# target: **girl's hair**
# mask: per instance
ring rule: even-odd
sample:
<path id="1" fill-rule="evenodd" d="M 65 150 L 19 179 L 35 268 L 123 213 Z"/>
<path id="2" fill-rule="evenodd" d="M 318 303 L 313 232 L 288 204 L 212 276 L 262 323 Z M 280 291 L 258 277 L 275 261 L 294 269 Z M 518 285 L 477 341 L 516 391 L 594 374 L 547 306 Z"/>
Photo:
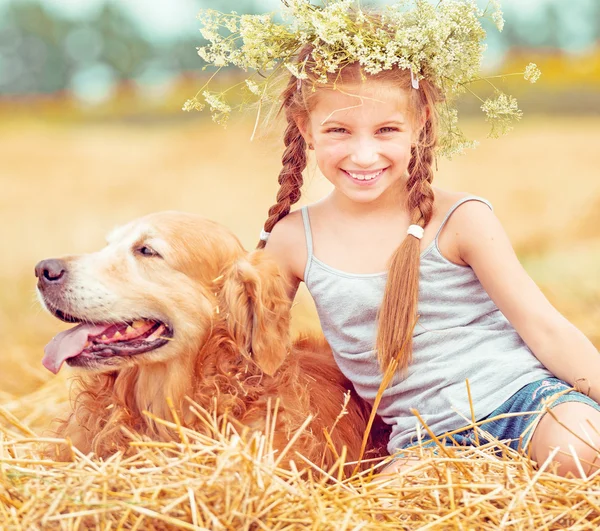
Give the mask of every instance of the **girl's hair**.
<path id="1" fill-rule="evenodd" d="M 300 199 L 302 182 L 302 172 L 307 165 L 306 145 L 297 124 L 308 124 L 309 114 L 314 107 L 320 86 L 335 88 L 335 84 L 358 83 L 365 79 L 389 81 L 409 94 L 409 109 L 413 125 L 418 130 L 418 137 L 411 149 L 411 157 L 408 168 L 407 193 L 407 208 L 410 214 L 411 223 L 426 227 L 432 217 L 434 197 L 432 188 L 434 151 L 438 136 L 438 119 L 435 105 L 443 100 L 441 91 L 426 79 L 419 80 L 419 89 L 412 89 L 410 70 L 396 68 L 373 75 L 365 74 L 359 64 L 350 64 L 333 76 L 329 84 L 323 85 L 314 78 L 306 60 L 313 48 L 309 44 L 300 51 L 297 64 L 305 64 L 308 78 L 299 82 L 295 76 L 291 75 L 282 95 L 282 104 L 280 110 L 285 112 L 287 123 L 284 139 L 285 151 L 282 159 L 283 167 L 279 177 L 280 188 L 277 197 L 277 203 L 271 207 L 263 229 L 270 234 L 276 223 L 290 212 L 290 207 Z M 407 368 L 412 358 L 412 333 L 417 317 L 418 290 L 420 258 L 420 240 L 412 236 L 406 236 L 391 258 L 387 283 L 381 308 L 378 317 L 379 324 L 376 344 L 377 356 L 382 369 L 386 369 L 392 360 L 398 358 L 398 367 L 402 370 Z M 260 241 L 257 248 L 263 248 L 266 242 Z"/>

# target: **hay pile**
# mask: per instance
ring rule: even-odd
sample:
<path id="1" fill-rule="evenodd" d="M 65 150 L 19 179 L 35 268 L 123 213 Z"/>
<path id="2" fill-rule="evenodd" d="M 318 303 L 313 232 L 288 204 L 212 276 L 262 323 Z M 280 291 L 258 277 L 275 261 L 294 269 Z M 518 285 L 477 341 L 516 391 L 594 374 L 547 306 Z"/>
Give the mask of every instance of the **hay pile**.
<path id="1" fill-rule="evenodd" d="M 74 447 L 72 463 L 56 463 L 44 458 L 41 451 L 45 444 L 69 444 L 64 440 L 39 437 L 18 419 L 26 417 L 37 423 L 43 415 L 36 418 L 33 398 L 44 404 L 44 393 L 57 395 L 47 388 L 21 401 L 8 401 L 0 411 L 0 530 L 164 530 L 169 529 L 254 530 L 329 529 L 333 530 L 436 529 L 598 529 L 600 525 L 600 476 L 596 473 L 586 479 L 563 479 L 550 472 L 547 462 L 537 470 L 530 461 L 499 442 L 474 448 L 447 448 L 436 457 L 431 449 L 418 448 L 410 452 L 421 459 L 419 463 L 394 478 L 375 475 L 385 462 L 373 463 L 373 469 L 352 476 L 353 465 L 323 471 L 299 455 L 276 455 L 270 451 L 270 433 L 248 435 L 237 431 L 230 423 L 220 423 L 204 414 L 205 421 L 213 430 L 210 438 L 168 421 L 161 421 L 179 431 L 180 441 L 168 444 L 142 440 L 130 433 L 135 452 L 130 458 L 117 454 L 105 461 L 83 455 Z M 280 466 L 292 459 L 291 469 Z M 501 448 L 502 458 L 493 452 Z"/>

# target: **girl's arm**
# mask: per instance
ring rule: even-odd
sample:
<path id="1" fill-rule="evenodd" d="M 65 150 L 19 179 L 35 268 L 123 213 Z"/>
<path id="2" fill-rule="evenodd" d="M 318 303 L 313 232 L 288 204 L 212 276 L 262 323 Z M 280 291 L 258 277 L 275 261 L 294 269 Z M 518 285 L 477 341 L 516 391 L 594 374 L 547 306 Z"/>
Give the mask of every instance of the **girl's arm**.
<path id="1" fill-rule="evenodd" d="M 455 234 L 460 257 L 473 269 L 487 293 L 510 322 L 538 359 L 557 377 L 586 393 L 590 386 L 589 394 L 595 401 L 600 402 L 600 355 L 589 339 L 554 308 L 522 267 L 501 224 L 489 207 L 480 202 L 469 201 L 456 210 L 446 227 Z"/>
<path id="2" fill-rule="evenodd" d="M 300 280 L 298 272 L 298 258 L 302 258 L 302 254 L 306 255 L 306 249 L 302 247 L 304 235 L 302 227 L 298 227 L 298 220 L 295 220 L 296 214 L 292 213 L 287 216 L 278 222 L 273 229 L 265 246 L 264 250 L 276 260 L 284 277 L 285 277 L 288 283 L 288 287 L 287 291 L 290 298 L 290 302 L 293 301 L 299 286 Z"/>

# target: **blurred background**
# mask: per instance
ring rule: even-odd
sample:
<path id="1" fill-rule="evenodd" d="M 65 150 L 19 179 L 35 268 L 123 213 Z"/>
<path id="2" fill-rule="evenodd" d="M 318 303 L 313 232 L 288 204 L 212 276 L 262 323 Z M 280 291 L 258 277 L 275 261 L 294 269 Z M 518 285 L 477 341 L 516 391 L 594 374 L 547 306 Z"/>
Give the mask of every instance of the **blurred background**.
<path id="1" fill-rule="evenodd" d="M 208 113 L 183 113 L 181 107 L 202 85 L 205 74 L 195 48 L 203 44 L 196 15 L 201 8 L 252 13 L 277 10 L 278 0 L 154 0 L 0 0 L 0 233 L 4 256 L 0 263 L 0 334 L 4 339 L 0 377 L 0 403 L 11 408 L 38 400 L 31 394 L 68 375 L 68 369 L 55 378 L 41 366 L 44 345 L 65 326 L 42 311 L 36 299 L 33 267 L 40 259 L 95 250 L 103 246 L 105 234 L 115 226 L 152 211 L 170 209 L 195 212 L 225 224 L 237 234 L 247 248 L 253 248 L 276 192 L 282 145 L 282 124 L 274 123 L 250 143 L 254 113 L 235 115 L 226 129 L 212 122 Z M 529 62 L 536 62 L 544 74 L 535 86 L 518 76 L 499 80 L 499 86 L 517 97 L 525 116 L 512 133 L 499 140 L 486 140 L 487 131 L 474 100 L 461 103 L 466 133 L 482 142 L 477 149 L 451 161 L 440 160 L 435 180 L 439 186 L 479 194 L 491 200 L 524 265 L 555 306 L 600 346 L 600 67 L 600 0 L 504 0 L 505 30 L 500 34 L 490 25 L 484 68 L 491 73 L 522 72 Z M 319 198 L 330 189 L 313 162 L 308 169 L 302 204 Z M 313 309 L 303 290 L 294 309 L 295 329 L 318 326 Z"/>

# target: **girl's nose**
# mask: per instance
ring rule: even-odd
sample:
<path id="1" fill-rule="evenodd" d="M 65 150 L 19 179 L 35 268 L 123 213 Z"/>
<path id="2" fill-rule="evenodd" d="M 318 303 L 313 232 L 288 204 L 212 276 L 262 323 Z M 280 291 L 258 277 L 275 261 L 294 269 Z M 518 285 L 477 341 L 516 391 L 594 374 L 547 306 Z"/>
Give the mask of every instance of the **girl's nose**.
<path id="1" fill-rule="evenodd" d="M 354 144 L 350 158 L 353 164 L 365 168 L 373 166 L 379 160 L 379 152 L 375 141 L 371 139 L 357 139 Z"/>

